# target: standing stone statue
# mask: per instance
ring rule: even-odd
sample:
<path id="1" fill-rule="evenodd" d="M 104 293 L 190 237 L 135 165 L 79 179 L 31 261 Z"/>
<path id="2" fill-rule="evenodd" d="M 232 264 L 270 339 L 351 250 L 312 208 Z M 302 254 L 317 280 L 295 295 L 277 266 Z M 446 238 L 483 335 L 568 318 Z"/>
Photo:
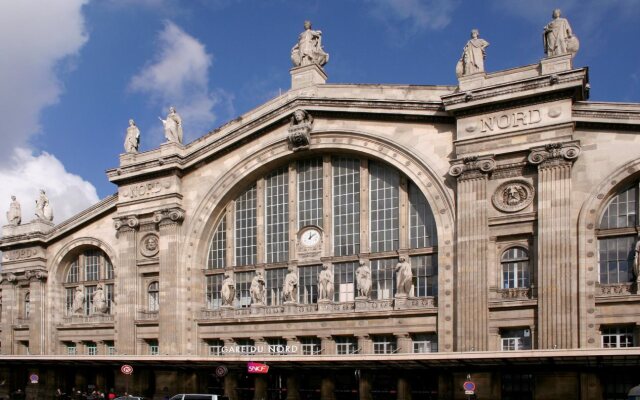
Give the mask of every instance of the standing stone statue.
<path id="1" fill-rule="evenodd" d="M 229 272 L 224 273 L 225 278 L 222 283 L 222 287 L 221 291 L 222 295 L 222 306 L 233 306 L 234 301 L 236 292 L 235 286 L 235 282 L 233 278 Z"/>
<path id="2" fill-rule="evenodd" d="M 6 214 L 7 218 L 9 224 L 15 226 L 20 225 L 21 221 L 21 208 L 20 204 L 16 199 L 16 198 L 13 194 L 10 199 L 12 200 L 10 204 L 9 209 Z"/>
<path id="3" fill-rule="evenodd" d="M 282 295 L 283 301 L 286 303 L 296 303 L 297 299 L 298 277 L 295 271 L 294 267 L 289 267 L 288 272 L 285 278 L 283 286 Z"/>
<path id="4" fill-rule="evenodd" d="M 159 117 L 163 124 L 165 136 L 168 142 L 182 144 L 183 137 L 182 122 L 181 118 L 174 107 L 170 107 L 166 120 Z"/>
<path id="5" fill-rule="evenodd" d="M 636 282 L 640 283 L 640 239 L 636 242 L 634 250 L 633 271 L 636 280 Z"/>
<path id="6" fill-rule="evenodd" d="M 266 301 L 266 293 L 265 280 L 262 271 L 257 271 L 256 274 L 252 280 L 250 288 L 250 293 L 252 301 L 252 305 L 265 305 Z"/>
<path id="7" fill-rule="evenodd" d="M 489 46 L 489 42 L 483 39 L 479 38 L 479 32 L 476 28 L 471 31 L 471 38 L 464 47 L 462 55 L 458 65 L 456 68 L 458 77 L 483 72 L 485 71 L 484 64 L 484 60 L 486 56 L 485 48 Z"/>
<path id="8" fill-rule="evenodd" d="M 372 285 L 371 272 L 370 268 L 364 260 L 359 260 L 359 266 L 355 271 L 358 291 L 358 297 L 366 298 L 369 299 L 370 297 Z"/>
<path id="9" fill-rule="evenodd" d="M 396 297 L 410 297 L 413 295 L 412 280 L 413 276 L 412 273 L 411 264 L 407 260 L 405 256 L 400 256 L 399 261 L 395 268 L 396 272 Z"/>
<path id="10" fill-rule="evenodd" d="M 334 293 L 334 275 L 331 269 L 331 265 L 325 263 L 322 268 L 323 268 L 318 275 L 318 291 L 319 293 L 318 300 L 332 301 Z"/>
<path id="11" fill-rule="evenodd" d="M 95 313 L 99 313 L 101 314 L 107 312 L 107 304 L 102 284 L 98 284 L 92 298 L 94 310 Z"/>
<path id="12" fill-rule="evenodd" d="M 72 306 L 72 310 L 74 314 L 76 314 L 80 315 L 84 314 L 84 303 L 85 301 L 84 288 L 81 284 L 81 286 L 76 287 L 73 300 Z"/>
<path id="13" fill-rule="evenodd" d="M 39 198 L 36 201 L 36 207 L 35 214 L 37 218 L 46 221 L 53 221 L 53 212 L 50 204 L 45 192 L 45 190 L 41 189 Z"/>
<path id="14" fill-rule="evenodd" d="M 297 42 L 292 49 L 291 54 L 291 60 L 296 67 L 316 64 L 322 67 L 329 61 L 329 55 L 323 49 L 321 41 L 323 32 L 310 29 L 312 26 L 310 21 L 305 21 L 304 24 L 305 31 L 300 34 Z"/>
<path id="15" fill-rule="evenodd" d="M 552 21 L 547 24 L 544 28 L 543 37 L 544 53 L 549 57 L 557 56 L 565 54 L 570 54 L 574 55 L 577 53 L 579 46 L 578 38 L 573 35 L 572 30 L 567 19 L 561 17 L 561 9 L 555 9 L 552 14 Z"/>
<path id="16" fill-rule="evenodd" d="M 140 136 L 140 131 L 136 125 L 133 119 L 129 119 L 129 126 L 127 129 L 125 141 L 124 146 L 126 153 L 137 153 L 139 148 Z"/>

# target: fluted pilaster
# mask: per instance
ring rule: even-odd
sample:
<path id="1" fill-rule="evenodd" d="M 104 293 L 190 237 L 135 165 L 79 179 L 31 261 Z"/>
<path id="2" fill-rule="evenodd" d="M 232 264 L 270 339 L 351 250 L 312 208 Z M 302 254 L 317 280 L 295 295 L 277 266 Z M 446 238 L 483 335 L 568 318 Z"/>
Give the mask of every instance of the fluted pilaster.
<path id="1" fill-rule="evenodd" d="M 116 341 L 115 345 L 117 353 L 131 355 L 136 354 L 135 331 L 136 302 L 137 296 L 138 276 L 136 268 L 136 261 L 137 247 L 136 232 L 139 226 L 139 222 L 137 218 L 133 216 L 127 217 L 115 220 L 116 234 L 120 242 L 119 247 L 119 263 L 116 276 L 117 281 L 115 302 Z"/>
<path id="2" fill-rule="evenodd" d="M 487 174 L 495 168 L 495 162 L 492 156 L 470 157 L 455 161 L 451 168 L 449 173 L 458 179 L 457 190 L 458 196 L 457 203 L 457 237 L 456 300 L 456 346 L 458 351 L 482 351 L 488 348 L 488 280 L 487 250 L 489 243 L 488 216 Z"/>
<path id="3" fill-rule="evenodd" d="M 45 282 L 48 276 L 46 271 L 42 270 L 29 270 L 25 272 L 25 278 L 29 280 L 30 305 L 29 328 L 29 348 L 30 354 L 37 355 L 45 354 L 45 340 L 46 336 L 45 327 Z"/>
<path id="4" fill-rule="evenodd" d="M 572 163 L 580 153 L 580 148 L 576 141 L 568 143 L 556 143 L 532 149 L 528 159 L 533 164 L 538 166 L 538 345 L 540 349 L 555 348 L 564 349 L 578 347 L 578 334 L 577 273 L 574 252 L 575 235 L 571 226 L 571 177 Z"/>

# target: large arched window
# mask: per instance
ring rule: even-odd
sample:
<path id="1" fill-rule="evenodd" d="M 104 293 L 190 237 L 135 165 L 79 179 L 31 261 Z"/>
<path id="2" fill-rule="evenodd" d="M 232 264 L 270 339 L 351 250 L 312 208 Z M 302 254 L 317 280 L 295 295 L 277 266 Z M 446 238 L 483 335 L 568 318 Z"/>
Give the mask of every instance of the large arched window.
<path id="1" fill-rule="evenodd" d="M 282 290 L 290 261 L 305 258 L 297 267 L 299 303 L 315 303 L 318 299 L 318 275 L 322 268 L 319 254 L 324 255 L 323 262 L 330 263 L 334 276 L 334 302 L 353 301 L 358 294 L 355 274 L 361 258 L 369 260 L 372 280 L 371 298 L 376 299 L 392 298 L 396 292 L 395 273 L 399 251 L 408 253 L 413 272 L 413 296 L 437 296 L 437 236 L 434 216 L 426 198 L 416 185 L 397 169 L 385 163 L 355 157 L 326 155 L 293 161 L 269 171 L 255 181 L 248 183 L 238 196 L 226 206 L 210 240 L 206 270 L 206 305 L 210 310 L 222 306 L 222 285 L 224 271 L 234 269 L 236 288 L 235 307 L 245 307 L 251 304 L 249 288 L 256 269 L 264 270 L 267 306 L 282 303 Z"/>
<path id="2" fill-rule="evenodd" d="M 114 291 L 114 269 L 112 264 L 109 259 L 103 251 L 98 249 L 90 249 L 83 252 L 69 262 L 68 268 L 64 282 L 65 296 L 65 314 L 68 316 L 81 314 L 82 315 L 92 315 L 95 311 L 93 305 L 93 296 L 99 283 L 102 284 L 107 305 L 106 314 L 110 314 L 112 309 L 112 303 Z M 74 299 L 79 296 L 76 292 L 79 287 L 83 302 L 81 311 L 74 309 Z"/>
<path id="3" fill-rule="evenodd" d="M 630 282 L 633 278 L 633 268 L 634 250 L 640 230 L 638 215 L 638 193 L 639 193 L 637 180 L 633 184 L 620 191 L 608 204 L 601 218 L 597 232 L 599 253 L 599 279 L 601 284 L 613 284 Z"/>
<path id="4" fill-rule="evenodd" d="M 503 252 L 501 257 L 502 281 L 501 285 L 503 289 L 516 288 L 526 288 L 530 286 L 530 280 L 529 257 L 527 251 L 521 247 L 512 247 Z"/>

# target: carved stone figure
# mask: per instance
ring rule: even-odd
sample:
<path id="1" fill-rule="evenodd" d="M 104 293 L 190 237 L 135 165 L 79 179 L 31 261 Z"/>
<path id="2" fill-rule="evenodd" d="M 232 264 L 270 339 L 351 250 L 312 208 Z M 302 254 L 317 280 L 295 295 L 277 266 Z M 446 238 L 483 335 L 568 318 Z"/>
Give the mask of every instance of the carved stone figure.
<path id="1" fill-rule="evenodd" d="M 291 303 L 291 302 L 296 303 L 297 299 L 298 277 L 293 267 L 289 267 L 287 275 L 285 277 L 282 293 L 283 301 Z"/>
<path id="2" fill-rule="evenodd" d="M 395 268 L 396 272 L 396 296 L 401 297 L 410 297 L 413 295 L 412 280 L 413 276 L 412 273 L 411 264 L 407 260 L 405 256 L 400 256 L 399 261 Z"/>
<path id="3" fill-rule="evenodd" d="M 636 281 L 636 282 L 640 283 L 640 241 L 639 239 L 636 243 L 634 250 L 633 271 Z"/>
<path id="4" fill-rule="evenodd" d="M 331 269 L 331 264 L 324 264 L 322 268 L 323 268 L 318 275 L 318 290 L 319 294 L 318 296 L 318 300 L 326 300 L 330 301 L 333 300 L 334 290 L 334 275 Z"/>
<path id="5" fill-rule="evenodd" d="M 252 280 L 250 288 L 250 293 L 252 301 L 252 305 L 264 305 L 266 302 L 266 293 L 265 280 L 262 271 L 257 271 L 256 274 Z"/>
<path id="6" fill-rule="evenodd" d="M 105 313 L 107 310 L 107 304 L 102 284 L 98 284 L 92 298 L 94 310 L 95 313 Z"/>
<path id="7" fill-rule="evenodd" d="M 305 31 L 300 34 L 297 42 L 292 49 L 291 54 L 291 60 L 296 67 L 316 64 L 322 67 L 329 61 L 329 55 L 323 49 L 321 40 L 322 38 L 322 32 L 318 30 L 311 30 L 312 25 L 310 21 L 305 21 L 304 24 Z"/>
<path id="8" fill-rule="evenodd" d="M 358 297 L 370 298 L 371 291 L 372 285 L 371 272 L 370 268 L 364 260 L 359 260 L 359 266 L 355 271 L 358 291 Z"/>
<path id="9" fill-rule="evenodd" d="M 84 303 L 85 301 L 84 288 L 81 284 L 81 286 L 76 287 L 72 305 L 72 310 L 74 314 L 84 314 Z"/>
<path id="10" fill-rule="evenodd" d="M 36 201 L 36 207 L 35 214 L 37 218 L 47 221 L 53 221 L 53 213 L 48 199 L 44 190 L 41 188 L 39 197 Z"/>
<path id="11" fill-rule="evenodd" d="M 305 150 L 309 148 L 310 142 L 310 133 L 312 129 L 313 118 L 309 113 L 304 110 L 296 110 L 293 114 L 288 130 L 288 134 L 289 148 L 294 151 Z"/>
<path id="12" fill-rule="evenodd" d="M 489 43 L 483 39 L 479 38 L 479 32 L 476 28 L 471 31 L 471 38 L 464 47 L 460 62 L 460 66 L 457 66 L 457 73 L 458 77 L 477 73 L 485 71 L 484 66 L 484 60 L 486 56 L 485 48 L 489 46 Z"/>
<path id="13" fill-rule="evenodd" d="M 126 153 L 137 153 L 139 148 L 140 136 L 140 131 L 136 125 L 133 119 L 130 118 L 125 139 L 124 146 Z"/>
<path id="14" fill-rule="evenodd" d="M 9 210 L 6 214 L 7 218 L 9 224 L 15 226 L 20 225 L 21 221 L 21 205 L 13 194 L 10 199 L 12 200 L 9 207 Z"/>
<path id="15" fill-rule="evenodd" d="M 182 122 L 181 118 L 174 107 L 170 107 L 166 120 L 159 117 L 163 124 L 165 136 L 168 142 L 172 142 L 182 144 L 183 137 Z"/>
<path id="16" fill-rule="evenodd" d="M 577 53 L 579 46 L 579 41 L 574 35 L 567 19 L 561 17 L 561 9 L 555 9 L 552 14 L 552 21 L 547 24 L 544 28 L 543 37 L 544 53 L 549 57 L 557 56 L 565 54 L 570 54 L 574 55 Z"/>
<path id="17" fill-rule="evenodd" d="M 235 298 L 236 291 L 235 286 L 235 281 L 229 272 L 224 274 L 225 278 L 222 283 L 222 287 L 221 291 L 222 295 L 222 306 L 232 306 Z"/>

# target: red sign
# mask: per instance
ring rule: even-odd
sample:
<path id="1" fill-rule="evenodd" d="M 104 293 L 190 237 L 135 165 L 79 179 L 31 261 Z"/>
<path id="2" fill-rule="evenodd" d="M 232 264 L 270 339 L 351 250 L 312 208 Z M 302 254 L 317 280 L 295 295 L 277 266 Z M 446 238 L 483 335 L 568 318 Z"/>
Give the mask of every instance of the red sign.
<path id="1" fill-rule="evenodd" d="M 121 370 L 122 373 L 126 375 L 131 375 L 133 372 L 133 367 L 129 365 L 125 364 L 126 365 L 122 365 L 120 370 Z"/>
<path id="2" fill-rule="evenodd" d="M 249 362 L 247 365 L 247 369 L 248 373 L 261 374 L 267 374 L 269 369 L 269 366 L 265 364 L 253 362 Z"/>
<path id="3" fill-rule="evenodd" d="M 464 390 L 467 391 L 475 391 L 476 387 L 475 383 L 471 381 L 465 381 L 463 385 Z"/>

